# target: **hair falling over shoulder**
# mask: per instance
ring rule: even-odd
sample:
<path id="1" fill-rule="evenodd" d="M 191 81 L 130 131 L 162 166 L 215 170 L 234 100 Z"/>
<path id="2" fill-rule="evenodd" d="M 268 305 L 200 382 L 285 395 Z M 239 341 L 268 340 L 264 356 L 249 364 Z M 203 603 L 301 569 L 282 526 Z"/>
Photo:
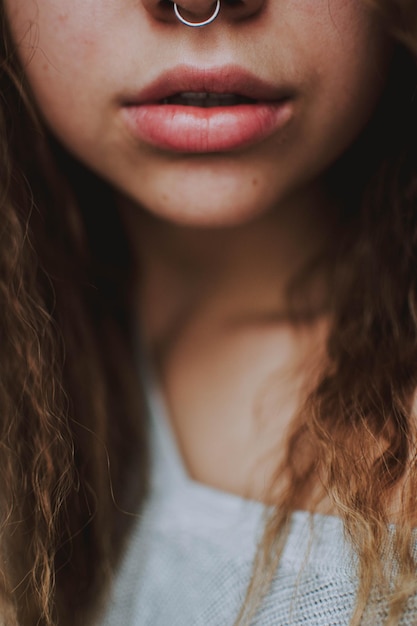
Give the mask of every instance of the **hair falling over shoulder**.
<path id="1" fill-rule="evenodd" d="M 407 0 L 383 0 L 369 3 L 387 24 L 394 38 L 399 44 L 387 93 L 371 133 L 373 149 L 361 144 L 362 154 L 355 153 L 362 170 L 368 172 L 360 184 L 360 193 L 349 197 L 336 239 L 338 250 L 327 251 L 334 262 L 329 278 L 331 328 L 328 343 L 327 362 L 318 384 L 301 409 L 289 443 L 286 461 L 276 475 L 286 474 L 288 488 L 282 495 L 279 505 L 267 524 L 262 548 L 259 552 L 257 568 L 272 571 L 280 555 L 290 512 L 296 508 L 301 497 L 319 480 L 323 497 L 328 496 L 344 522 L 346 532 L 359 554 L 359 583 L 356 610 L 350 625 L 379 623 L 372 609 L 386 597 L 385 626 L 398 624 L 407 599 L 417 591 L 417 577 L 415 545 L 417 471 L 415 394 L 417 383 L 417 88 L 417 16 L 414 3 Z M 263 586 L 256 572 L 239 623 L 249 623 L 253 596 L 261 594 Z"/>
<path id="2" fill-rule="evenodd" d="M 146 488 L 147 457 L 140 392 L 135 374 L 132 322 L 132 266 L 128 243 L 109 190 L 62 151 L 39 122 L 12 46 L 0 2 L 2 37 L 0 41 L 0 400 L 0 612 L 8 626 L 88 624 L 120 553 L 130 517 L 123 511 L 137 511 Z M 386 95 L 358 154 L 346 155 L 352 167 L 340 167 L 339 185 L 347 191 L 334 248 L 327 251 L 331 326 L 327 362 L 319 382 L 300 411 L 288 447 L 287 459 L 279 471 L 288 481 L 267 524 L 246 600 L 237 623 L 247 624 L 279 560 L 291 511 L 299 507 L 300 497 L 319 481 L 335 506 L 358 553 L 360 581 L 357 608 L 351 624 L 372 623 L 372 600 L 387 595 L 386 625 L 398 624 L 407 597 L 417 591 L 416 561 L 412 546 L 412 527 L 417 525 L 417 467 L 414 399 L 417 382 L 417 44 L 417 16 L 414 0 L 373 0 L 368 3 L 389 27 L 398 48 Z M 134 470 L 136 494 L 128 492 L 129 476 Z M 354 193 L 342 170 L 359 181 Z M 100 219 L 100 231 L 93 226 Z"/>
<path id="3" fill-rule="evenodd" d="M 136 511 L 146 485 L 146 447 L 139 417 L 141 402 L 133 361 L 135 357 L 129 317 L 131 266 L 125 237 L 108 191 L 60 151 L 39 123 L 12 47 L 3 11 L 0 3 L 2 36 L 0 40 L 0 381 L 0 554 L 0 614 L 8 626 L 24 626 L 62 624 L 87 624 L 109 577 L 110 568 L 117 561 L 130 517 L 125 511 Z M 128 473 L 135 471 L 135 494 L 127 493 Z M 92 231 L 99 218 L 101 229 Z"/>
<path id="4" fill-rule="evenodd" d="M 316 504 L 327 499 L 343 520 L 346 534 L 357 551 L 359 580 L 356 608 L 349 626 L 382 624 L 389 626 L 398 625 L 408 598 L 417 592 L 416 528 L 417 524 L 417 419 L 415 403 L 417 384 L 417 16 L 415 0 L 368 0 L 368 4 L 393 39 L 395 50 L 391 73 L 382 103 L 364 136 L 345 158 L 335 176 L 344 205 L 333 241 L 322 260 L 328 268 L 328 305 L 330 328 L 327 344 L 327 358 L 318 382 L 299 411 L 289 438 L 285 460 L 276 473 L 278 483 L 285 476 L 284 487 L 279 489 L 274 511 L 268 518 L 245 601 L 235 626 L 248 625 L 273 576 L 284 547 L 291 515 L 313 492 Z M 352 191 L 352 180 L 358 183 Z"/>

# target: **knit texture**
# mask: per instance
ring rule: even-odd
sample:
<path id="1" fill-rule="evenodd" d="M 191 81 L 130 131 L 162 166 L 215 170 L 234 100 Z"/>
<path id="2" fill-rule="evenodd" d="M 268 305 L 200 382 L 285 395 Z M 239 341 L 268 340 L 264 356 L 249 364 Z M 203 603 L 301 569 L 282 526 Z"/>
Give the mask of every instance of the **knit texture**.
<path id="1" fill-rule="evenodd" d="M 99 626 L 232 626 L 240 609 L 251 574 L 254 555 L 262 532 L 264 507 L 258 502 L 251 501 L 202 485 L 189 478 L 179 454 L 162 401 L 156 389 L 150 388 L 150 406 L 153 460 L 151 493 L 129 541 L 125 557 L 116 576 L 106 612 Z M 253 626 L 348 626 L 353 611 L 357 584 L 355 555 L 344 537 L 343 524 L 339 518 L 298 511 L 293 514 L 290 533 L 270 591 L 262 603 L 253 621 Z M 417 625 L 417 600 L 413 599 L 408 605 L 400 626 Z M 386 614 L 386 602 L 381 598 L 372 621 L 373 626 L 382 625 Z"/>

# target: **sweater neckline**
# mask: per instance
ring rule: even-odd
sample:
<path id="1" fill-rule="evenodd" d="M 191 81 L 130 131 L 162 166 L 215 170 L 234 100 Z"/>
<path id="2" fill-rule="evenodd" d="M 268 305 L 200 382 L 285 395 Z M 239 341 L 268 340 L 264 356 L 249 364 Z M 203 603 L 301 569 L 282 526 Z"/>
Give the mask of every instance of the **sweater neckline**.
<path id="1" fill-rule="evenodd" d="M 250 510 L 255 517 L 265 516 L 273 509 L 261 501 L 244 497 L 233 492 L 229 492 L 194 479 L 189 473 L 181 453 L 172 425 L 167 405 L 153 365 L 149 359 L 142 359 L 140 368 L 145 390 L 145 398 L 150 426 L 153 470 L 160 491 L 173 493 L 176 489 L 187 492 L 187 496 L 196 498 L 199 502 L 214 506 L 218 509 L 221 506 L 229 508 Z M 313 513 L 307 510 L 295 510 L 291 517 L 304 522 L 310 519 L 311 523 L 315 520 L 326 526 L 338 527 L 343 534 L 343 520 L 337 516 L 319 513 Z"/>

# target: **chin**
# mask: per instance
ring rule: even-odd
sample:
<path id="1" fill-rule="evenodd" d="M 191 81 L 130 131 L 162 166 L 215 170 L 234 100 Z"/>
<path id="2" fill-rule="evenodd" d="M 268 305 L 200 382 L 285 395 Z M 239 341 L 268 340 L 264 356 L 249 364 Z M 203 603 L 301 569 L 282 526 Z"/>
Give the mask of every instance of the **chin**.
<path id="1" fill-rule="evenodd" d="M 169 167 L 160 169 L 157 176 L 152 176 L 153 172 L 147 176 L 143 176 L 131 186 L 131 178 L 122 190 L 137 204 L 155 216 L 179 225 L 187 225 L 193 227 L 233 227 L 249 223 L 270 210 L 276 204 L 279 194 L 267 180 L 241 168 L 238 173 L 228 168 L 211 167 L 194 169 L 190 167 L 173 171 Z"/>
<path id="2" fill-rule="evenodd" d="M 208 198 L 198 198 L 198 195 L 190 199 L 179 199 L 173 201 L 171 196 L 169 202 L 165 202 L 156 200 L 148 202 L 138 202 L 143 208 L 156 217 L 174 224 L 198 228 L 209 228 L 236 227 L 247 224 L 268 212 L 269 208 L 259 202 L 253 203 L 233 201 L 228 203 L 225 198 L 217 199 L 213 194 Z"/>

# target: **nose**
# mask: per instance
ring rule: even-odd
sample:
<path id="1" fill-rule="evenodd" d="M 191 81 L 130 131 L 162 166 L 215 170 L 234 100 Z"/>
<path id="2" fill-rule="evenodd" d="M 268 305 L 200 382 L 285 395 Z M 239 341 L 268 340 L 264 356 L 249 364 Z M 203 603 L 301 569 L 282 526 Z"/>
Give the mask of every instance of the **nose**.
<path id="1" fill-rule="evenodd" d="M 176 3 L 177 11 L 174 11 L 174 4 L 173 0 L 142 0 L 144 7 L 153 18 L 159 21 L 176 23 L 182 26 L 180 18 L 175 14 L 178 12 L 185 22 L 196 23 L 206 22 L 211 23 L 210 18 L 215 15 L 217 6 L 217 0 L 180 0 Z M 242 20 L 247 19 L 257 14 L 261 9 L 266 0 L 220 0 L 219 16 L 216 19 Z"/>

